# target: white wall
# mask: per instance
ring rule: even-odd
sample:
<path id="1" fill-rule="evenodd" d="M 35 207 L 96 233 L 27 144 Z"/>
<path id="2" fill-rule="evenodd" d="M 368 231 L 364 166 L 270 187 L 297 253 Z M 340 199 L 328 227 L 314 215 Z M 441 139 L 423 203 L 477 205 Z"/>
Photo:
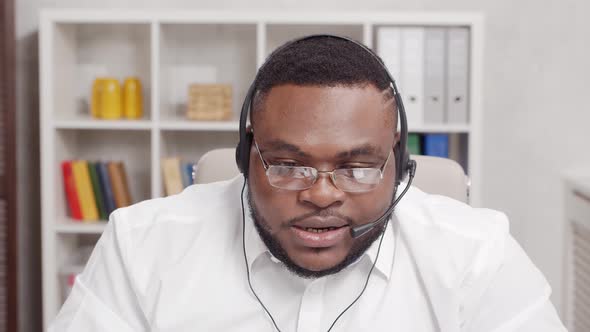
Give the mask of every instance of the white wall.
<path id="1" fill-rule="evenodd" d="M 32 258 L 21 265 L 21 331 L 39 331 L 41 326 L 34 320 L 40 312 L 39 243 L 39 211 L 28 207 L 38 207 L 38 97 L 37 43 L 38 9 L 45 7 L 108 7 L 233 9 L 250 10 L 262 9 L 353 10 L 361 8 L 369 10 L 407 10 L 482 11 L 486 16 L 484 75 L 483 191 L 484 205 L 506 212 L 511 219 L 512 232 L 546 276 L 554 289 L 554 303 L 560 307 L 561 283 L 562 193 L 559 175 L 564 168 L 581 164 L 590 165 L 590 150 L 586 147 L 590 139 L 590 109 L 585 99 L 590 75 L 590 22 L 585 16 L 590 10 L 590 0 L 535 1 L 531 0 L 366 0 L 361 2 L 336 0 L 323 1 L 313 0 L 220 0 L 214 1 L 192 0 L 104 0 L 99 2 L 87 0 L 17 0 L 18 86 L 19 197 L 20 203 L 20 251 Z"/>

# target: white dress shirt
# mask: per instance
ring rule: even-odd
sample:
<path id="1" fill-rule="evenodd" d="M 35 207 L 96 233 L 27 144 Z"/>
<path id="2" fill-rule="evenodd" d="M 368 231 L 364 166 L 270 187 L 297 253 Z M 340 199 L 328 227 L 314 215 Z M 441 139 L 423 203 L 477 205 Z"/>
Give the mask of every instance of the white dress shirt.
<path id="1" fill-rule="evenodd" d="M 145 201 L 114 212 L 83 273 L 77 278 L 71 293 L 49 331 L 275 331 L 272 322 L 249 289 L 242 246 L 242 218 L 240 199 L 243 178 L 237 177 L 230 181 L 191 186 L 178 195 Z M 488 209 L 476 209 L 446 197 L 427 194 L 411 187 L 396 209 L 386 231 L 379 256 L 365 292 L 356 304 L 337 321 L 332 331 L 360 331 L 445 332 L 528 331 L 541 332 L 566 331 L 549 300 L 551 289 L 542 274 L 533 264 L 509 233 L 507 219 L 504 214 Z M 353 264 L 336 274 L 316 279 L 304 279 L 290 273 L 281 262 L 271 256 L 254 227 L 246 203 L 245 240 L 253 287 L 274 318 L 281 331 L 324 332 L 361 291 L 377 253 L 378 240 Z"/>

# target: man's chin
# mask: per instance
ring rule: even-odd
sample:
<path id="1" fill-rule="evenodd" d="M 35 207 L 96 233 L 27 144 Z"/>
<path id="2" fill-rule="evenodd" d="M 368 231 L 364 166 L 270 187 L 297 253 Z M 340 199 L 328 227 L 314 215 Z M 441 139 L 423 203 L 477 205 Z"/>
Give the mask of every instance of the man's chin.
<path id="1" fill-rule="evenodd" d="M 342 253 L 342 248 L 336 248 L 333 247 L 329 248 L 305 248 L 301 250 L 286 250 L 288 256 L 292 262 L 302 269 L 319 273 L 333 269 L 342 264 L 343 264 L 350 249 L 343 254 Z"/>
<path id="2" fill-rule="evenodd" d="M 248 201 L 251 215 L 256 229 L 260 237 L 272 255 L 283 263 L 288 270 L 297 275 L 304 278 L 319 278 L 339 272 L 360 258 L 371 245 L 382 233 L 385 228 L 385 223 L 365 235 L 361 239 L 355 240 L 350 248 L 342 248 L 338 246 L 333 246 L 326 248 L 316 248 L 308 247 L 310 252 L 305 252 L 306 255 L 316 255 L 302 258 L 298 257 L 298 253 L 293 253 L 293 257 L 289 255 L 279 239 L 271 233 L 269 223 L 261 216 L 251 199 L 251 195 L 249 192 Z M 327 255 L 319 260 L 317 254 L 319 253 Z M 338 250 L 335 252 L 331 249 Z"/>

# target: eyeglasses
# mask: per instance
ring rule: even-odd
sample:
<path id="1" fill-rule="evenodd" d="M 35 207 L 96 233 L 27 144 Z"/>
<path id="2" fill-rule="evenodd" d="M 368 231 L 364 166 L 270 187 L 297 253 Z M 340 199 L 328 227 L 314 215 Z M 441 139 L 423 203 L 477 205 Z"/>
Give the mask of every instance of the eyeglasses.
<path id="1" fill-rule="evenodd" d="M 319 173 L 324 173 L 329 174 L 334 185 L 340 190 L 347 192 L 366 192 L 375 189 L 382 179 L 384 170 L 391 155 L 391 150 L 383 165 L 379 168 L 342 168 L 331 171 L 320 171 L 313 167 L 301 166 L 273 165 L 269 165 L 263 158 L 256 141 L 254 141 L 255 146 L 264 168 L 270 184 L 274 187 L 289 190 L 304 190 L 310 188 L 317 181 Z"/>

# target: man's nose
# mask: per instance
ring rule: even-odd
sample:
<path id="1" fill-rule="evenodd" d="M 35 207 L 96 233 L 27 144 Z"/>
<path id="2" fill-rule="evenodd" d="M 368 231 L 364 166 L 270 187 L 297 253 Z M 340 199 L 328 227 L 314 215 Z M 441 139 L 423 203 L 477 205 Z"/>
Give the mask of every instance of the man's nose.
<path id="1" fill-rule="evenodd" d="M 319 172 L 316 182 L 309 188 L 300 192 L 299 197 L 300 201 L 312 204 L 320 208 L 326 208 L 334 204 L 341 204 L 347 195 L 335 186 L 330 173 L 324 172 Z"/>

